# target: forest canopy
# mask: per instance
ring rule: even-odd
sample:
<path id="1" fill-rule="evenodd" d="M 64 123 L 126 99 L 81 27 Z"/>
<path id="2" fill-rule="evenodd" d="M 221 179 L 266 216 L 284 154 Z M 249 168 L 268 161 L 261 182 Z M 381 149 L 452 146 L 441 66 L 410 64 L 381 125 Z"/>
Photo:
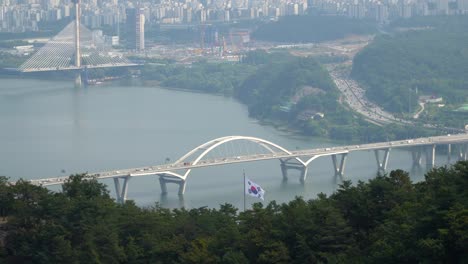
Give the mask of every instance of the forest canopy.
<path id="1" fill-rule="evenodd" d="M 7 235 L 0 247 L 0 262 L 5 263 L 319 263 L 435 263 L 461 263 L 468 258 L 466 247 L 468 243 L 468 162 L 464 161 L 449 167 L 442 167 L 429 171 L 422 182 L 412 183 L 407 172 L 396 170 L 365 182 L 354 184 L 345 180 L 331 196 L 321 194 L 315 199 L 307 201 L 299 197 L 287 203 L 254 204 L 252 209 L 242 212 L 228 204 L 221 205 L 219 209 L 202 208 L 170 210 L 156 206 L 148 208 L 137 207 L 131 200 L 120 206 L 110 196 L 104 185 L 96 180 L 73 174 L 64 185 L 62 192 L 54 192 L 21 180 L 10 186 L 6 177 L 0 177 L 0 199 L 3 217 L 7 216 L 7 223 L 0 226 Z"/>
<path id="2" fill-rule="evenodd" d="M 468 101 L 468 47 L 465 43 L 468 43 L 468 16 L 455 17 L 423 18 L 395 23 L 394 27 L 403 26 L 410 29 L 390 35 L 380 35 L 354 58 L 352 76 L 360 81 L 367 89 L 367 94 L 369 98 L 381 104 L 384 108 L 393 112 L 408 112 L 408 109 L 416 109 L 417 98 L 420 94 L 443 97 L 448 104 L 459 104 Z"/>

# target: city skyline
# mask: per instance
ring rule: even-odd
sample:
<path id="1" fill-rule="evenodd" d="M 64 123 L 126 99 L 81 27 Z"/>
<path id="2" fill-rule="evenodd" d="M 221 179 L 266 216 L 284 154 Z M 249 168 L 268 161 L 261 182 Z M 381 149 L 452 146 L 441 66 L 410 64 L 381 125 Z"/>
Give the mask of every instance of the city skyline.
<path id="1" fill-rule="evenodd" d="M 393 1 L 355 0 L 255 0 L 222 0 L 208 1 L 204 0 L 184 1 L 148 1 L 135 4 L 131 2 L 120 2 L 113 0 L 89 0 L 82 2 L 81 20 L 84 25 L 92 29 L 97 29 L 106 26 L 118 27 L 119 24 L 128 22 L 126 10 L 130 8 L 138 8 L 147 25 L 160 24 L 184 24 L 214 22 L 228 22 L 239 19 L 274 18 L 291 15 L 305 15 L 310 8 L 322 13 L 340 15 L 362 19 L 366 18 L 375 20 L 380 23 L 387 23 L 391 20 L 398 18 L 408 18 L 414 16 L 468 14 L 468 0 L 423 0 L 413 1 L 403 0 Z M 0 0 L 0 32 L 15 32 L 38 31 L 40 23 L 60 21 L 60 20 L 74 17 L 74 7 L 72 1 L 68 0 Z"/>

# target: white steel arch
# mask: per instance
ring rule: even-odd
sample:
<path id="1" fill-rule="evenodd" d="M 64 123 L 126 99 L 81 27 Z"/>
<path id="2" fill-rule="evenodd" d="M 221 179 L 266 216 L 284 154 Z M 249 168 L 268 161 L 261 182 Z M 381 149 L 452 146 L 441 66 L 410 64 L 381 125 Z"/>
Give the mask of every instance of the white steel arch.
<path id="1" fill-rule="evenodd" d="M 203 150 L 203 152 L 195 158 L 191 164 L 196 166 L 200 160 L 210 152 L 221 145 L 233 141 L 244 140 L 256 143 L 272 153 L 276 153 L 275 149 L 285 153 L 286 154 L 292 154 L 290 151 L 274 143 L 260 138 L 244 136 L 228 136 L 215 139 L 207 142 L 193 149 L 178 159 L 175 163 L 180 163 L 190 157 L 198 151 Z M 192 169 L 188 169 L 183 175 L 177 174 L 177 177 L 185 180 L 190 173 Z M 301 159 L 296 157 L 295 159 L 301 164 L 305 165 Z"/>

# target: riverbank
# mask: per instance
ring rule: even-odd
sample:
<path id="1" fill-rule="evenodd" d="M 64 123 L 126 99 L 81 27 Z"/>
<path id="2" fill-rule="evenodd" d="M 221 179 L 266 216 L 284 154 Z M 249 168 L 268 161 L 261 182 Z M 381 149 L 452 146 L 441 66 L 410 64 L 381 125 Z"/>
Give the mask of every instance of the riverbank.
<path id="1" fill-rule="evenodd" d="M 414 137 L 435 135 L 428 130 L 423 129 L 391 125 L 379 128 L 379 127 L 368 123 L 355 117 L 355 125 L 340 127 L 335 125 L 339 120 L 326 123 L 322 120 L 313 120 L 319 130 L 305 126 L 309 122 L 299 121 L 285 118 L 284 113 L 280 113 L 280 116 L 274 115 L 263 117 L 250 114 L 250 117 L 254 118 L 262 125 L 267 125 L 272 127 L 276 130 L 303 137 L 311 137 L 346 143 L 366 143 L 374 141 L 381 141 Z M 114 83 L 120 84 L 141 85 L 148 87 L 152 87 L 157 86 L 169 90 L 180 91 L 199 94 L 207 94 L 234 99 L 247 106 L 248 104 L 231 94 L 231 95 L 220 92 L 214 92 L 204 91 L 195 89 L 164 86 L 161 80 L 148 80 L 142 77 L 137 78 L 122 78 L 118 80 L 114 78 L 104 78 L 98 79 L 103 82 L 98 85 L 102 86 L 108 86 Z M 53 74 L 53 78 L 49 75 L 48 77 L 28 75 L 26 79 L 34 80 L 39 79 L 44 81 L 52 79 L 62 81 L 68 81 L 72 82 L 73 78 L 70 76 Z M 8 79 L 23 78 L 25 74 L 14 74 L 1 76 L 1 78 Z M 347 110 L 347 115 L 354 113 L 351 111 Z M 96 80 L 91 86 L 98 84 Z"/>
<path id="2" fill-rule="evenodd" d="M 233 98 L 248 107 L 249 116 L 276 129 L 303 136 L 325 138 L 342 142 L 363 143 L 432 135 L 431 133 L 419 129 L 391 124 L 383 127 L 371 124 L 339 102 L 340 93 L 327 71 L 321 64 L 311 58 L 300 58 L 282 53 L 278 55 L 259 52 L 250 53 L 240 64 L 227 64 L 195 63 L 190 66 L 172 65 L 146 65 L 140 70 L 141 74 L 139 78 L 133 78 L 129 73 L 117 76 L 108 75 L 111 71 L 95 71 L 87 77 L 92 80 L 88 84 L 105 86 L 121 78 L 118 83 L 143 85 L 149 87 L 154 86 L 163 87 L 167 89 L 194 93 L 205 93 L 224 97 Z M 46 75 L 47 79 L 70 80 L 74 79 L 74 75 L 50 73 Z M 35 75 L 27 75 L 31 78 Z"/>
<path id="3" fill-rule="evenodd" d="M 392 124 L 382 127 L 369 123 L 363 119 L 359 119 L 361 124 L 355 128 L 359 132 L 354 132 L 362 135 L 363 137 L 348 139 L 338 136 L 320 136 L 307 134 L 303 128 L 297 126 L 298 124 L 292 124 L 290 120 L 270 118 L 259 118 L 250 116 L 253 118 L 260 124 L 265 126 L 269 126 L 279 131 L 287 133 L 298 137 L 315 138 L 324 141 L 329 141 L 334 143 L 343 144 L 365 143 L 398 139 L 403 139 L 417 137 L 437 135 L 434 133 L 425 133 L 430 130 L 419 131 L 417 127 L 413 127 L 413 128 L 395 125 Z M 234 99 L 245 105 L 242 101 L 234 97 L 218 93 L 210 93 L 197 90 L 191 90 L 189 89 L 161 86 L 161 82 L 155 81 L 143 81 L 142 84 L 148 87 L 158 87 L 169 90 L 193 93 L 209 94 L 222 97 Z M 400 133 L 399 137 L 393 138 L 389 138 L 389 133 L 387 132 Z M 381 135 L 380 137 L 376 137 L 376 135 Z"/>

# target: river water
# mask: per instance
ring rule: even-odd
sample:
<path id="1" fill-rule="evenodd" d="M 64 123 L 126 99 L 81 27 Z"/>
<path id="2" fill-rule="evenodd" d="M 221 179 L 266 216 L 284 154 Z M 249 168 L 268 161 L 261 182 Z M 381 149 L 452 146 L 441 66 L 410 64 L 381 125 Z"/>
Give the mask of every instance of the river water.
<path id="1" fill-rule="evenodd" d="M 242 135 L 258 137 L 274 142 L 288 149 L 324 147 L 342 144 L 321 139 L 300 137 L 262 125 L 248 117 L 247 107 L 232 99 L 214 95 L 193 93 L 138 85 L 125 85 L 118 83 L 75 89 L 72 82 L 19 79 L 0 79 L 0 175 L 8 176 L 13 180 L 61 176 L 77 173 L 163 164 L 167 158 L 173 161 L 195 147 L 214 138 L 231 135 Z M 301 185 L 298 179 L 298 173 L 292 172 L 289 181 L 283 183 L 279 161 L 265 161 L 198 169 L 193 170 L 188 180 L 186 192 L 182 200 L 178 197 L 176 186 L 169 185 L 169 194 L 162 197 L 158 178 L 153 176 L 131 178 L 128 197 L 141 206 L 150 206 L 158 202 L 167 207 L 185 206 L 190 208 L 203 206 L 216 207 L 227 202 L 242 207 L 243 172 L 266 190 L 265 203 L 273 200 L 284 202 L 299 196 L 314 198 L 320 192 L 331 194 L 337 187 L 330 156 L 314 160 L 309 167 L 306 183 Z M 376 173 L 376 162 L 373 152 L 363 151 L 349 154 L 344 176 L 354 182 L 374 177 Z M 400 168 L 411 171 L 410 152 L 402 150 L 391 150 L 389 169 Z M 411 174 L 414 181 L 423 179 L 423 170 Z M 437 164 L 441 165 L 446 161 L 446 157 L 438 156 Z M 109 185 L 112 196 L 114 191 L 112 180 L 104 180 Z M 260 200 L 248 197 L 247 206 Z M 60 188 L 51 186 L 54 191 Z"/>

